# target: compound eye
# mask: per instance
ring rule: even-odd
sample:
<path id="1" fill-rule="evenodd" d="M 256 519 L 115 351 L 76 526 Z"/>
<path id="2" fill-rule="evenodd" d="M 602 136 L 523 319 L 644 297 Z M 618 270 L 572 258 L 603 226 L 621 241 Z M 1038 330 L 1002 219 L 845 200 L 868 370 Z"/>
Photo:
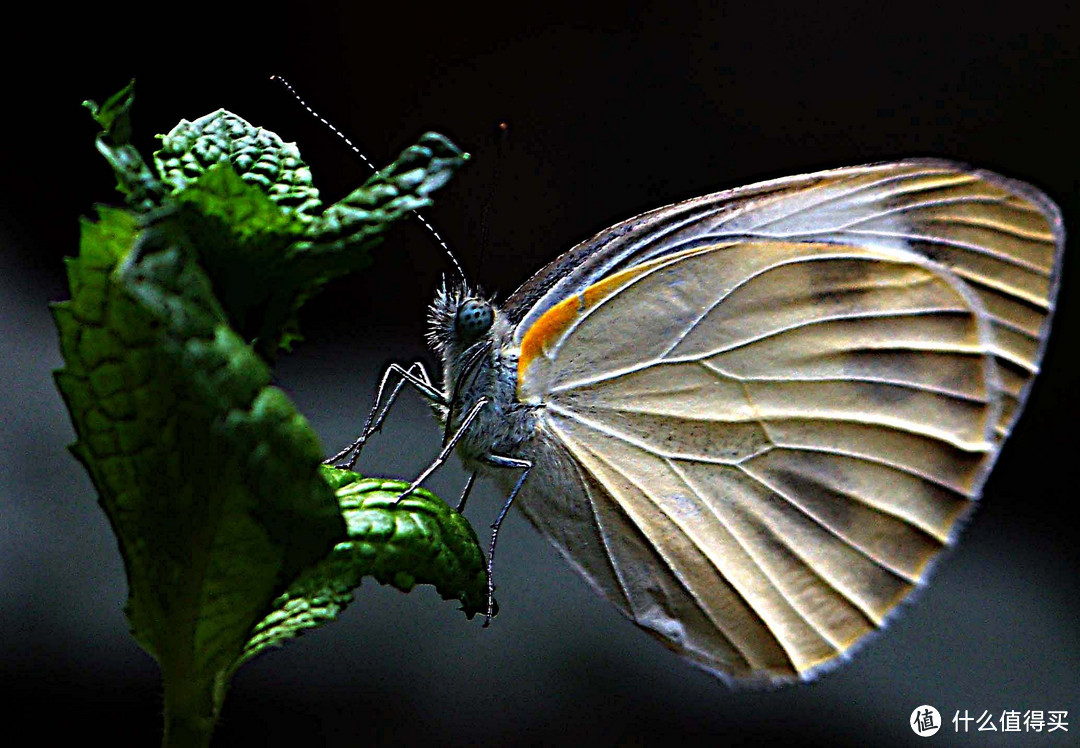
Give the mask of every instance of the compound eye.
<path id="1" fill-rule="evenodd" d="M 491 328 L 494 318 L 494 311 L 488 302 L 478 299 L 467 299 L 459 308 L 456 315 L 455 326 L 458 337 L 463 340 L 469 342 L 477 339 Z"/>

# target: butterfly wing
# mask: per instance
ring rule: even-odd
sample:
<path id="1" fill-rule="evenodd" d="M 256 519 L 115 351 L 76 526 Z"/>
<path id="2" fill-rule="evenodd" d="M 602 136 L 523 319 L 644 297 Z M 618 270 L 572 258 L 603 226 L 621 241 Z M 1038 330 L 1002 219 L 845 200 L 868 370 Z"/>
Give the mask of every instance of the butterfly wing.
<path id="1" fill-rule="evenodd" d="M 749 680 L 807 677 L 847 653 L 913 591 L 973 504 L 1037 369 L 1053 301 L 1063 235 L 1053 204 L 1031 188 L 938 162 L 907 162 L 811 175 L 671 206 L 615 227 L 589 243 L 594 249 L 545 290 L 534 284 L 519 291 L 519 398 L 544 405 L 539 420 L 546 439 L 570 453 L 579 491 L 577 499 L 525 495 L 524 511 L 591 582 L 626 614 L 692 661 L 720 675 Z M 567 277 L 576 277 L 580 291 L 557 290 Z"/>
<path id="2" fill-rule="evenodd" d="M 1015 421 L 1041 358 L 1059 279 L 1064 230 L 1059 210 L 1050 199 L 1030 185 L 950 161 L 932 159 L 913 160 L 853 167 L 775 180 L 697 198 L 651 211 L 613 226 L 556 259 L 515 292 L 507 304 L 517 344 L 542 316 L 564 299 L 614 273 L 665 255 L 727 239 L 758 239 L 825 242 L 915 252 L 958 275 L 977 296 L 993 329 L 1002 408 L 997 433 L 1002 439 Z"/>

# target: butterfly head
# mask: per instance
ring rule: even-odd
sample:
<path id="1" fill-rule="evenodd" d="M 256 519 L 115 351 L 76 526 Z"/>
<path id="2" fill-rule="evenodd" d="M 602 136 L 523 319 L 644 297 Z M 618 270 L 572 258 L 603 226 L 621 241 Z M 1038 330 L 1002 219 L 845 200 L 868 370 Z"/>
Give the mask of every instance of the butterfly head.
<path id="1" fill-rule="evenodd" d="M 493 359 L 489 354 L 495 344 L 499 322 L 496 309 L 492 301 L 464 285 L 450 286 L 444 282 L 429 309 L 427 340 L 429 345 L 442 360 L 443 386 L 447 405 L 437 405 L 435 409 L 438 416 L 450 428 L 457 425 L 461 416 L 482 396 L 492 397 L 490 373 Z"/>
<path id="2" fill-rule="evenodd" d="M 463 285 L 448 286 L 444 281 L 429 310 L 427 339 L 429 344 L 437 353 L 445 354 L 451 350 L 465 350 L 486 336 L 494 325 L 496 313 L 493 304 L 475 291 Z"/>

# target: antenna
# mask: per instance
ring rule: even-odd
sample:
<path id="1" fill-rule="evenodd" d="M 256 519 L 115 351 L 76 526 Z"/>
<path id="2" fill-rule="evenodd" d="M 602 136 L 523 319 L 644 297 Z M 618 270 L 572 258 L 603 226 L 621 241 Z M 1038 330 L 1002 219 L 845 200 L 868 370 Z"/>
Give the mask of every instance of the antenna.
<path id="1" fill-rule="evenodd" d="M 270 80 L 280 82 L 304 109 L 344 142 L 363 162 L 371 171 L 377 174 L 379 172 L 361 150 L 341 131 L 331 123 L 316 112 L 298 93 L 288 81 L 281 76 L 271 75 Z M 413 214 L 435 239 L 450 260 L 463 286 L 467 285 L 466 276 L 457 259 L 447 244 L 431 224 L 418 212 L 418 211 L 412 210 Z"/>

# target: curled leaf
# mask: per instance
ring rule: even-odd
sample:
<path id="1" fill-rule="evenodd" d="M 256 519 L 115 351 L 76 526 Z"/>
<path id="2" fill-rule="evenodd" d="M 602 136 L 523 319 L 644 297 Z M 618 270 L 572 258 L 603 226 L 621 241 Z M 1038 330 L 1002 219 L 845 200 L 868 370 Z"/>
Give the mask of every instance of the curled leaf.
<path id="1" fill-rule="evenodd" d="M 421 488 L 397 504 L 397 498 L 409 485 L 401 481 L 362 477 L 349 471 L 323 467 L 324 476 L 333 487 L 348 528 L 348 539 L 339 543 L 322 563 L 301 575 L 274 604 L 274 611 L 257 625 L 245 649 L 244 660 L 305 630 L 333 619 L 352 600 L 352 591 L 367 576 L 409 593 L 416 585 L 431 584 L 444 599 L 459 600 L 468 619 L 486 610 L 487 581 L 484 558 L 473 529 L 463 517 L 431 493 Z"/>

